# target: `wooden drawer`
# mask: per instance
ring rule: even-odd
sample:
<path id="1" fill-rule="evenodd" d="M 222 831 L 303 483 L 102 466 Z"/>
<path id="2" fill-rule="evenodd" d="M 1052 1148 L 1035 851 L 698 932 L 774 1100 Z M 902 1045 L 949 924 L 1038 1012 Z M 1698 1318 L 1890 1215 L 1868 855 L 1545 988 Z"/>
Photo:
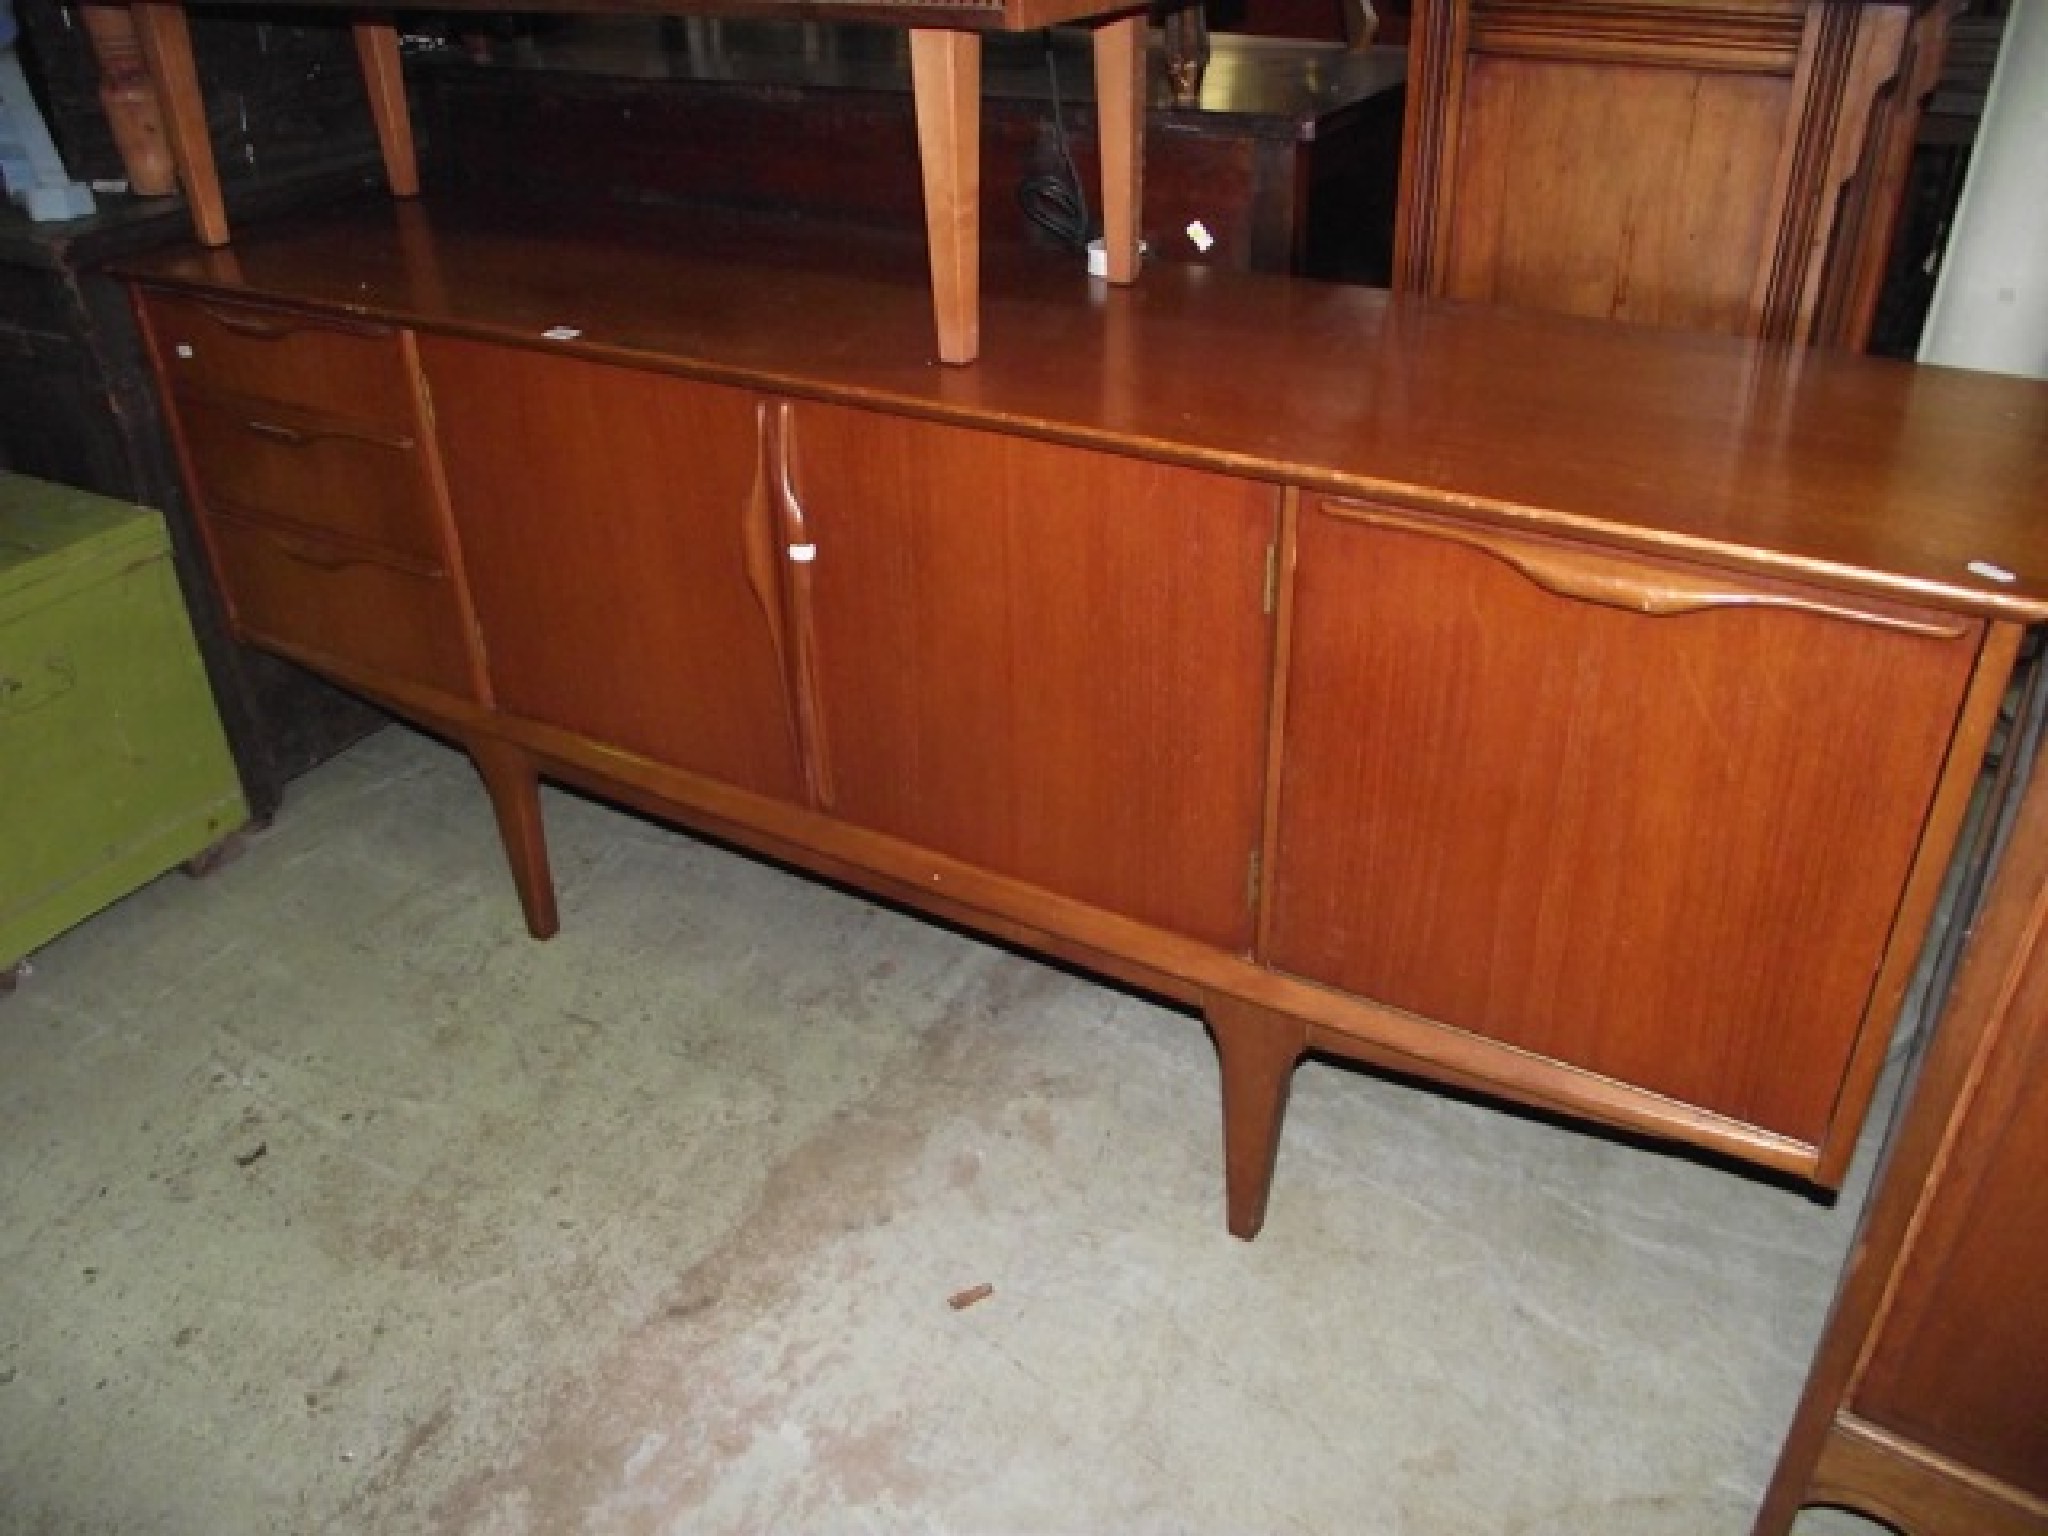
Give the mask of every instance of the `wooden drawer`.
<path id="1" fill-rule="evenodd" d="M 394 436 L 243 402 L 190 398 L 179 401 L 177 410 L 192 469 L 202 499 L 215 510 L 283 522 L 367 543 L 438 572 L 445 564 L 419 445 L 411 436 Z"/>
<path id="2" fill-rule="evenodd" d="M 219 576 L 236 622 L 251 640 L 276 644 L 316 660 L 331 660 L 347 672 L 380 675 L 474 697 L 460 606 L 447 578 L 400 569 L 361 552 L 291 531 L 215 515 L 207 523 Z"/>
<path id="3" fill-rule="evenodd" d="M 146 301 L 151 329 L 159 348 L 165 380 L 176 394 L 230 395 L 288 405 L 380 430 L 393 437 L 408 437 L 416 431 L 414 375 L 400 331 L 390 327 L 347 324 L 264 307 L 154 294 Z"/>

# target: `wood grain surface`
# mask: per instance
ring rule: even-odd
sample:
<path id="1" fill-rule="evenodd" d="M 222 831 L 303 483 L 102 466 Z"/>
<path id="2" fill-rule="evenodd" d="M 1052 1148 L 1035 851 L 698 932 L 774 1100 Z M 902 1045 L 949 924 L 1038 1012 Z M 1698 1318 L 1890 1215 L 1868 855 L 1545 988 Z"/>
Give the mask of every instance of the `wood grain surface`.
<path id="1" fill-rule="evenodd" d="M 288 294 L 340 316 L 369 312 L 505 341 L 1025 433 L 1517 526 L 1566 530 L 1599 541 L 2027 621 L 2048 617 L 2048 523 L 2040 509 L 2048 442 L 2048 385 L 1716 336 L 1649 333 L 1612 324 L 1214 270 L 1159 267 L 1128 291 L 1092 283 L 1061 257 L 1025 252 L 985 252 L 982 363 L 969 371 L 933 368 L 925 252 L 915 239 L 682 212 L 622 210 L 552 224 L 539 208 L 425 202 L 284 222 L 221 253 L 185 248 L 133 264 L 156 282 Z M 554 343 L 543 334 L 565 324 L 580 334 Z"/>

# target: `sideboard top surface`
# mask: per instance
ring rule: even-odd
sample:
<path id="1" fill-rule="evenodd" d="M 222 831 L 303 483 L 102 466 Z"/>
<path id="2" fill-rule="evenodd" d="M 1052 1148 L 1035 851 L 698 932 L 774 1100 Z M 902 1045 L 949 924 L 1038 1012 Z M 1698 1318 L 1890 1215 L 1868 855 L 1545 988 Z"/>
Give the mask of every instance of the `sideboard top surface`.
<path id="1" fill-rule="evenodd" d="M 1156 266 L 1130 289 L 1089 280 L 1067 256 L 1028 250 L 986 252 L 984 358 L 970 369 L 942 367 L 932 356 L 924 250 L 911 238 L 676 210 L 625 210 L 561 221 L 527 204 L 430 201 L 345 207 L 246 231 L 230 248 L 179 247 L 131 261 L 128 272 L 155 284 L 443 330 L 799 395 L 852 402 L 1695 557 L 2029 622 L 2048 618 L 2048 384 L 1772 344 L 1391 295 L 1381 290 L 1187 266 Z"/>

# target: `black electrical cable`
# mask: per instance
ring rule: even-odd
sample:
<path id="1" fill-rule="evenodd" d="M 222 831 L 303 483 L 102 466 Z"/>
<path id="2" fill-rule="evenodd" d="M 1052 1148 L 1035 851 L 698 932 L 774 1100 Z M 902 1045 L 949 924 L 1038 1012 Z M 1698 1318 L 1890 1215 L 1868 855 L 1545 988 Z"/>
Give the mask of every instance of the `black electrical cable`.
<path id="1" fill-rule="evenodd" d="M 1056 170 L 1021 181 L 1017 191 L 1017 201 L 1026 218 L 1063 245 L 1084 250 L 1095 233 L 1088 201 L 1069 148 L 1063 116 L 1057 59 L 1052 32 L 1048 28 L 1043 35 L 1050 85 L 1055 142 L 1060 164 Z"/>

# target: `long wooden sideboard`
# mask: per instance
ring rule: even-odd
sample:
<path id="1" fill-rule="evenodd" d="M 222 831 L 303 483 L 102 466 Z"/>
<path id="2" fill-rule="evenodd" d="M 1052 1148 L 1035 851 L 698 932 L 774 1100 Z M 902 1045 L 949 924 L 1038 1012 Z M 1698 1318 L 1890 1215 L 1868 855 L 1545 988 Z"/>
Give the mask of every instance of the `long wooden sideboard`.
<path id="1" fill-rule="evenodd" d="M 980 349 L 979 155 L 981 39 L 983 32 L 1031 30 L 1091 19 L 1103 193 L 1103 252 L 1109 281 L 1133 283 L 1139 268 L 1145 111 L 1145 7 L 1122 0 L 633 0 L 551 0 L 546 9 L 559 13 L 748 14 L 796 20 L 825 18 L 907 28 L 922 180 L 932 309 L 939 359 L 952 364 L 971 363 Z M 171 155 L 201 242 L 223 246 L 230 234 L 208 133 L 203 93 L 191 45 L 184 0 L 135 0 L 129 7 L 152 84 L 162 106 Z M 418 195 L 421 183 L 396 25 L 387 7 L 366 7 L 357 0 L 312 0 L 312 5 L 349 15 L 391 192 L 402 199 Z M 496 0 L 448 0 L 434 11 L 500 11 Z"/>
<path id="2" fill-rule="evenodd" d="M 531 931 L 556 928 L 536 784 L 550 776 L 1153 989 L 1203 1011 L 1222 1053 L 1229 1226 L 1247 1238 L 1261 1225 L 1291 1070 L 1317 1049 L 1705 1148 L 1829 1187 L 1843 1176 L 2025 628 L 2048 617 L 2048 389 L 2008 380 L 1189 267 L 1114 289 L 1043 253 L 1010 252 L 986 322 L 1003 347 L 975 370 L 934 369 L 905 344 L 925 323 L 921 251 L 884 237 L 635 215 L 549 227 L 532 208 L 421 203 L 354 208 L 136 262 L 142 313 L 234 628 L 464 745 L 490 789 Z"/>

